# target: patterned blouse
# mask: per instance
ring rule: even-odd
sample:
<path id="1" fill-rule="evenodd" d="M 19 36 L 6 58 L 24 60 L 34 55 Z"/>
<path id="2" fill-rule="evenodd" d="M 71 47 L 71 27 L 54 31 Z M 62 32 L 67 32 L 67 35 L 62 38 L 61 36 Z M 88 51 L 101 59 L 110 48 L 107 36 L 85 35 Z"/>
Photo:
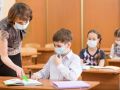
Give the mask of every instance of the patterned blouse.
<path id="1" fill-rule="evenodd" d="M 98 66 L 99 65 L 99 61 L 105 59 L 105 55 L 104 51 L 103 51 L 99 49 L 97 49 L 95 54 L 93 55 L 90 54 L 87 48 L 83 49 L 82 48 L 82 52 L 81 50 L 79 57 L 80 55 L 80 57 L 83 61 L 84 64 L 89 65 Z"/>
<path id="2" fill-rule="evenodd" d="M 8 55 L 15 55 L 19 53 L 20 53 L 21 49 L 21 42 L 25 33 L 27 33 L 23 30 L 15 30 L 13 26 L 13 25 L 10 24 L 7 20 L 7 18 L 6 18 L 0 21 L 0 38 L 1 40 L 6 39 L 7 39 L 8 43 Z"/>

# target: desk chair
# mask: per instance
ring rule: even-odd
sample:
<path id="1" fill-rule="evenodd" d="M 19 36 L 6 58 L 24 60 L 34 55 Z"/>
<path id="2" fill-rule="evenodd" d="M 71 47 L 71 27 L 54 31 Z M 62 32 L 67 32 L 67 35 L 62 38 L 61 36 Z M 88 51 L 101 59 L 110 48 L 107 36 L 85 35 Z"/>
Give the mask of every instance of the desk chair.
<path id="1" fill-rule="evenodd" d="M 29 47 L 37 49 L 37 51 L 41 48 L 40 44 L 36 43 L 28 43 L 23 46 L 25 47 Z M 37 55 L 33 55 L 32 57 L 34 60 L 36 65 L 39 57 L 40 57 L 41 53 L 37 52 Z"/>

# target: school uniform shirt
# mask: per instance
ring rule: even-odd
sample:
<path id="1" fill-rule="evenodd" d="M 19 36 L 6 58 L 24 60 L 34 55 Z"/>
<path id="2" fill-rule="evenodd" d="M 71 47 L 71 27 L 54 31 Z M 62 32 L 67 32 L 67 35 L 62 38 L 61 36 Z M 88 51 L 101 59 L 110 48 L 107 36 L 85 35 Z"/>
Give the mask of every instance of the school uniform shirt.
<path id="1" fill-rule="evenodd" d="M 56 57 L 56 54 L 50 57 L 50 58 L 47 63 L 42 70 L 38 71 L 37 73 L 41 79 L 42 78 L 53 80 L 77 80 L 81 74 L 82 72 L 80 61 L 80 60 L 79 56 L 75 54 L 71 51 L 67 54 L 67 55 L 62 58 L 62 63 L 60 65 L 56 65 L 55 61 Z"/>
<path id="2" fill-rule="evenodd" d="M 79 56 L 80 56 L 81 60 L 82 59 L 84 64 L 86 65 L 90 65 L 97 66 L 99 65 L 99 61 L 103 59 L 105 60 L 105 55 L 104 51 L 103 51 L 99 49 L 97 49 L 95 54 L 93 55 L 90 54 L 88 50 L 88 48 L 84 48 L 86 49 L 82 49 Z"/>
<path id="3" fill-rule="evenodd" d="M 112 44 L 112 45 L 110 53 L 110 58 L 120 58 L 120 45 L 116 44 Z"/>

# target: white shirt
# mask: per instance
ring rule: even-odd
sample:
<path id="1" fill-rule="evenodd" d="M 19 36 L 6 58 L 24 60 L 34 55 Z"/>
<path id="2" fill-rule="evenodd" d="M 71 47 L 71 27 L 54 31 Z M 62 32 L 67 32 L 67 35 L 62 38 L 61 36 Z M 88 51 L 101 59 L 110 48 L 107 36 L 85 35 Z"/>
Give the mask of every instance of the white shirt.
<path id="1" fill-rule="evenodd" d="M 56 54 L 50 57 L 50 58 L 47 63 L 43 68 L 43 69 L 37 72 L 37 75 L 38 73 L 40 78 L 41 78 L 53 80 L 77 80 L 80 76 L 82 72 L 81 63 L 79 56 L 75 54 L 71 51 L 67 54 L 67 55 L 63 57 L 62 62 L 62 64 L 58 65 L 57 66 L 55 62 Z"/>

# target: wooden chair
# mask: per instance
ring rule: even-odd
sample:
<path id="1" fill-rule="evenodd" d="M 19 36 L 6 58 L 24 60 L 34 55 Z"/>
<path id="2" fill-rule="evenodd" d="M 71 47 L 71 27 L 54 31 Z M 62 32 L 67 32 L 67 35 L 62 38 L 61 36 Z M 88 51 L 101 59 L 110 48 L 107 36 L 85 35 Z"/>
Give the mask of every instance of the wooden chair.
<path id="1" fill-rule="evenodd" d="M 54 48 L 54 44 L 52 43 L 47 43 L 49 44 L 45 44 L 45 48 Z"/>
<path id="2" fill-rule="evenodd" d="M 41 48 L 40 44 L 36 43 L 28 43 L 23 46 L 25 47 L 29 47 L 37 49 L 37 51 Z M 37 55 L 33 55 L 32 57 L 34 60 L 36 65 L 37 63 L 37 62 L 41 54 L 42 53 L 37 52 Z"/>
<path id="3" fill-rule="evenodd" d="M 30 47 L 38 49 L 37 50 L 41 47 L 40 44 L 36 43 L 28 43 L 23 46 L 25 47 Z"/>
<path id="4" fill-rule="evenodd" d="M 36 59 L 33 58 L 33 56 L 36 56 L 37 59 L 37 49 L 29 47 L 23 47 L 21 51 L 22 59 L 22 67 L 29 65 L 32 65 L 36 63 Z M 25 74 L 26 73 L 29 71 L 25 70 Z"/>

